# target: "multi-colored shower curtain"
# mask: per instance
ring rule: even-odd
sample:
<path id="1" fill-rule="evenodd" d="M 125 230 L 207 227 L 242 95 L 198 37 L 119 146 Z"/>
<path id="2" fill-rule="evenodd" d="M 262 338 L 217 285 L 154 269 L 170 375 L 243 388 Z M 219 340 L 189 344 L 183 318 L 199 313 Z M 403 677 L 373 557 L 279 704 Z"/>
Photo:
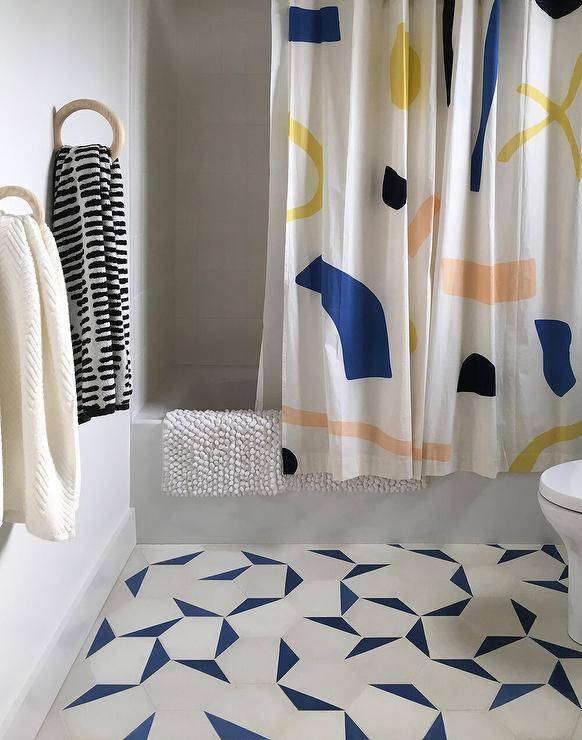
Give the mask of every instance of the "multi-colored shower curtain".
<path id="1" fill-rule="evenodd" d="M 330 472 L 339 480 L 363 474 L 405 478 L 467 470 L 494 477 L 500 471 L 532 471 L 582 455 L 582 350 L 582 92 L 582 0 L 341 0 L 334 5 L 272 0 L 273 48 L 271 104 L 271 186 L 268 273 L 259 404 L 282 379 L 283 439 L 288 466 L 301 472 Z"/>

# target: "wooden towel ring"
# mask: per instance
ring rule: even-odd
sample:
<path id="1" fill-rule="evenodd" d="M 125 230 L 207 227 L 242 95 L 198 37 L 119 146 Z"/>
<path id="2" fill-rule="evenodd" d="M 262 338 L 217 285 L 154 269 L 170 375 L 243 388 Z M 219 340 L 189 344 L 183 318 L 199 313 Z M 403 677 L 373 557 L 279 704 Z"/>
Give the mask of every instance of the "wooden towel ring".
<path id="1" fill-rule="evenodd" d="M 91 99 L 77 99 L 68 103 L 54 113 L 53 125 L 54 127 L 54 149 L 60 149 L 63 145 L 61 134 L 62 126 L 65 120 L 73 113 L 80 110 L 89 110 L 97 112 L 105 118 L 112 128 L 113 136 L 110 152 L 112 161 L 117 159 L 123 149 L 125 142 L 125 130 L 121 119 L 108 107 L 99 101 Z"/>
<path id="2" fill-rule="evenodd" d="M 40 201 L 33 192 L 23 187 L 17 186 L 5 186 L 0 188 L 0 200 L 9 197 L 17 197 L 26 201 L 31 208 L 33 217 L 38 222 L 39 226 L 43 224 L 45 220 L 44 209 Z"/>

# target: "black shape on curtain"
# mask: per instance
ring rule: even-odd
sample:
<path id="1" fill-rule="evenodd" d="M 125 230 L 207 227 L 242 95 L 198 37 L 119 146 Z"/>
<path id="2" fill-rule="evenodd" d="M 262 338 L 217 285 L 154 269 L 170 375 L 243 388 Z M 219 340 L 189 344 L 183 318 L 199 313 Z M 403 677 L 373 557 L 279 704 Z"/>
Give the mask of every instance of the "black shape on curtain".
<path id="1" fill-rule="evenodd" d="M 582 0 L 536 0 L 537 5 L 553 19 L 558 19 L 570 14 L 582 6 Z"/>
<path id="2" fill-rule="evenodd" d="M 454 55 L 453 44 L 453 29 L 455 6 L 455 0 L 444 0 L 443 6 L 442 23 L 443 49 L 443 55 L 445 78 L 447 101 L 447 106 L 450 106 L 451 98 L 451 84 Z"/>
<path id="3" fill-rule="evenodd" d="M 282 456 L 283 470 L 283 474 L 288 475 L 295 474 L 298 466 L 298 461 L 296 457 L 292 451 L 287 448 L 283 447 L 281 451 Z"/>
<path id="4" fill-rule="evenodd" d="M 406 204 L 407 196 L 407 181 L 403 178 L 391 167 L 387 166 L 385 170 L 383 182 L 382 197 L 384 203 L 395 210 L 399 210 Z"/>
<path id="5" fill-rule="evenodd" d="M 485 357 L 477 353 L 473 353 L 464 360 L 461 367 L 458 381 L 457 392 L 470 392 L 475 393 L 481 396 L 492 397 L 496 396 L 496 389 L 495 366 Z"/>

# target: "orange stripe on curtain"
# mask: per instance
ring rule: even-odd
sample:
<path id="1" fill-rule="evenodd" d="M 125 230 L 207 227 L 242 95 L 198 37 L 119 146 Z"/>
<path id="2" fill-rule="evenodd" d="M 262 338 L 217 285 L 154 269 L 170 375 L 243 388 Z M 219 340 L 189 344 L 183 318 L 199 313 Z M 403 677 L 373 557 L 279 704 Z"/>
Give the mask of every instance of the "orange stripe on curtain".
<path id="1" fill-rule="evenodd" d="M 376 426 L 362 422 L 353 422 L 329 420 L 326 413 L 296 409 L 288 406 L 282 406 L 283 423 L 299 426 L 326 429 L 333 435 L 359 438 L 375 444 L 392 453 L 417 460 L 426 459 L 437 461 L 446 461 L 450 459 L 451 446 L 447 444 L 433 443 L 425 443 L 422 449 L 413 447 L 411 442 L 392 437 Z"/>
<path id="2" fill-rule="evenodd" d="M 487 265 L 465 260 L 444 258 L 441 262 L 442 274 L 442 288 L 445 294 L 471 299 L 488 304 L 521 300 L 532 298 L 536 292 L 536 264 L 534 259 L 521 260 L 510 262 L 503 262 Z"/>

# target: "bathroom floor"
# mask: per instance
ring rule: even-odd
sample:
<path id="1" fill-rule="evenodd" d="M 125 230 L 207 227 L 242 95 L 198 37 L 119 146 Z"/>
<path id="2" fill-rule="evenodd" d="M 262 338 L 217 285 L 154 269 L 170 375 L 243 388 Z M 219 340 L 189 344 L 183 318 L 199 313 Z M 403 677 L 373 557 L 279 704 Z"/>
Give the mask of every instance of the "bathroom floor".
<path id="1" fill-rule="evenodd" d="M 494 739 L 525 738 L 582 738 L 582 649 L 566 633 L 568 575 L 563 552 L 552 545 L 376 545 L 192 546 L 137 546 L 73 667 L 38 737 L 42 740 L 115 740 L 123 738 L 158 740 L 284 738 L 362 740 L 366 738 Z"/>

